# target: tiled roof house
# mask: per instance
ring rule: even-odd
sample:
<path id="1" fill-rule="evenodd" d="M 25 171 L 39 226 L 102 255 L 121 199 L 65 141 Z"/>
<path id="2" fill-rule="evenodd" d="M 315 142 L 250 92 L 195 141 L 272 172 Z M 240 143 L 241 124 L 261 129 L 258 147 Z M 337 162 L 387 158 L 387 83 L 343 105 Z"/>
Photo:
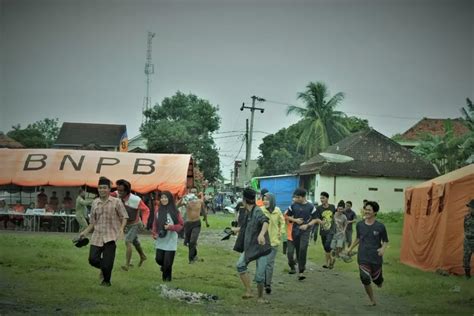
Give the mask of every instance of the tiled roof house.
<path id="1" fill-rule="evenodd" d="M 381 207 L 387 210 L 401 210 L 403 206 L 404 190 L 407 186 L 416 184 L 438 176 L 437 172 L 433 166 L 396 142 L 373 129 L 353 134 L 326 149 L 325 153 L 329 154 L 318 155 L 301 164 L 297 172 L 300 176 L 300 183 L 314 183 L 314 195 L 317 200 L 321 191 L 327 191 L 332 197 L 332 202 L 336 204 L 340 199 L 353 201 L 354 205 L 360 205 L 363 199 L 380 201 Z M 341 162 L 326 157 L 350 157 L 351 161 Z"/>

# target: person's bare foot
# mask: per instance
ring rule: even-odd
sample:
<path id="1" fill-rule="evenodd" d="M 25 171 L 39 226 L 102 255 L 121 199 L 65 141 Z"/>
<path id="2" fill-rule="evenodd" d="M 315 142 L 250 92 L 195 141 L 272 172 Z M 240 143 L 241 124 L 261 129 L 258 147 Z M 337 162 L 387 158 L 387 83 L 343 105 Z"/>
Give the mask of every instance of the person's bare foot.
<path id="1" fill-rule="evenodd" d="M 269 301 L 263 298 L 258 298 L 257 301 L 258 303 L 263 304 L 269 304 Z"/>
<path id="2" fill-rule="evenodd" d="M 242 299 L 248 299 L 253 298 L 253 294 L 248 292 L 246 292 L 246 293 L 242 295 Z"/>
<path id="3" fill-rule="evenodd" d="M 138 267 L 141 267 L 145 260 L 147 260 L 147 258 L 148 257 L 144 256 L 142 257 L 141 257 L 139 262 Z"/>
<path id="4" fill-rule="evenodd" d="M 121 269 L 124 271 L 128 271 L 129 270 L 129 266 L 125 265 L 121 266 Z"/>
<path id="5" fill-rule="evenodd" d="M 376 302 L 374 301 L 369 301 L 371 302 L 367 305 L 369 306 L 373 307 L 371 306 L 376 306 Z"/>

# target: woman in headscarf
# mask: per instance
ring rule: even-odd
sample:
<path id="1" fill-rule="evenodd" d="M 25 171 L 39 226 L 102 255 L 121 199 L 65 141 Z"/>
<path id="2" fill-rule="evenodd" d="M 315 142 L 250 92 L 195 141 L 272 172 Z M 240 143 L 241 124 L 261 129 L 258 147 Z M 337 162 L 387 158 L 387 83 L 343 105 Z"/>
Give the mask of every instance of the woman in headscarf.
<path id="1" fill-rule="evenodd" d="M 162 281 L 172 281 L 172 266 L 177 248 L 178 238 L 178 232 L 182 230 L 183 226 L 183 220 L 179 212 L 176 207 L 174 199 L 172 195 L 169 191 L 164 191 L 159 195 L 160 199 L 160 205 L 155 214 L 155 219 L 153 223 L 152 236 L 155 240 L 156 255 L 155 259 L 157 264 L 161 266 L 162 276 Z"/>
<path id="2" fill-rule="evenodd" d="M 261 207 L 264 214 L 269 220 L 269 226 L 268 230 L 272 249 L 271 253 L 267 257 L 267 263 L 265 273 L 265 290 L 268 295 L 272 292 L 271 286 L 274 267 L 275 258 L 279 245 L 281 241 L 281 237 L 284 232 L 285 228 L 285 220 L 281 211 L 276 205 L 275 198 L 273 194 L 268 192 L 264 194 L 263 199 L 263 206 Z"/>

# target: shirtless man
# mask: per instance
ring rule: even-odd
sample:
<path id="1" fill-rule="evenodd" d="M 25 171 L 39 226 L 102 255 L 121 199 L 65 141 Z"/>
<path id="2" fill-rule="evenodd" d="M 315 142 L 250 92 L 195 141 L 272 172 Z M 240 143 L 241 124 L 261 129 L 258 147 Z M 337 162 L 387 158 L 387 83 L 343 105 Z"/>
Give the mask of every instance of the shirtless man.
<path id="1" fill-rule="evenodd" d="M 204 202 L 197 197 L 197 188 L 191 188 L 190 193 L 183 197 L 181 204 L 186 206 L 186 220 L 184 224 L 185 237 L 184 241 L 184 245 L 189 247 L 189 251 L 188 258 L 190 264 L 194 263 L 198 260 L 197 253 L 197 242 L 201 228 L 201 221 L 200 219 L 201 213 L 204 218 L 204 222 L 206 223 L 206 227 L 209 227 L 206 214 Z"/>

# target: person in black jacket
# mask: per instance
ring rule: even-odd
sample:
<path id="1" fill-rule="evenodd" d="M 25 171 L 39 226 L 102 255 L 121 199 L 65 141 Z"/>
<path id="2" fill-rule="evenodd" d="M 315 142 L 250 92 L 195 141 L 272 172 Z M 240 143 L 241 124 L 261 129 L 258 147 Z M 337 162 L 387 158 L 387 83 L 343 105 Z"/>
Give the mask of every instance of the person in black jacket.
<path id="1" fill-rule="evenodd" d="M 248 264 L 252 261 L 256 261 L 256 271 L 254 280 L 257 284 L 258 296 L 258 303 L 269 303 L 263 297 L 264 282 L 265 278 L 266 260 L 267 256 L 271 251 L 271 247 L 268 232 L 268 219 L 263 213 L 260 208 L 255 205 L 256 192 L 250 188 L 246 188 L 243 192 L 243 204 L 245 208 L 246 214 L 241 227 L 237 227 L 233 228 L 235 233 L 239 233 L 234 250 L 242 252 L 236 265 L 237 270 L 240 274 L 240 278 L 245 288 L 245 292 L 241 298 L 246 299 L 253 298 L 250 282 L 250 278 L 247 269 Z"/>

